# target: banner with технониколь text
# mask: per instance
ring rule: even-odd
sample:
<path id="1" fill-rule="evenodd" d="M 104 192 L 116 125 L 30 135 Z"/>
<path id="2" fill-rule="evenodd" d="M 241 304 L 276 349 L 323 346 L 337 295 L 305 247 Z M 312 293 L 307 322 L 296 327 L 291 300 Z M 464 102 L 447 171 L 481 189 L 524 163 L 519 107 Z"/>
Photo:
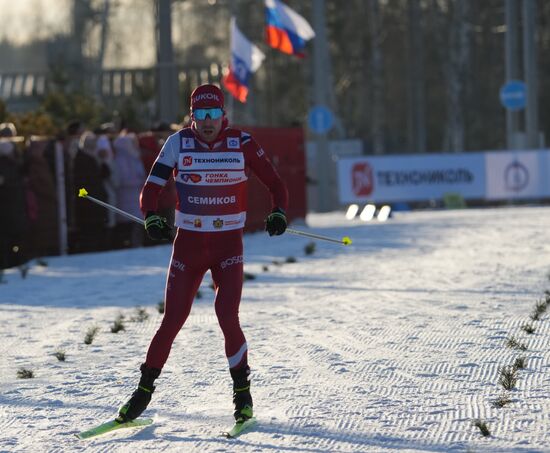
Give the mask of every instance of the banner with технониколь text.
<path id="1" fill-rule="evenodd" d="M 461 195 L 465 199 L 505 200 L 510 199 L 534 199 L 550 197 L 550 150 L 522 150 L 520 151 L 500 151 L 477 153 L 414 155 L 401 155 L 347 158 L 339 159 L 338 166 L 339 199 L 341 203 L 425 201 L 435 199 L 443 199 L 446 194 L 453 193 Z"/>

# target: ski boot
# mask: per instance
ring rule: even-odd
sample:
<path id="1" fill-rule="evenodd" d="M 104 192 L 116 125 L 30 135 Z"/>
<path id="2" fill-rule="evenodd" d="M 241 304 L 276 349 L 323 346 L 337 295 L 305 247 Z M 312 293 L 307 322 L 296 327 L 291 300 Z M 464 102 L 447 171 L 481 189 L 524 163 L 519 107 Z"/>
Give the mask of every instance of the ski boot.
<path id="1" fill-rule="evenodd" d="M 243 422 L 253 417 L 253 403 L 250 391 L 250 382 L 248 378 L 251 369 L 247 366 L 244 368 L 235 370 L 229 369 L 233 380 L 233 402 L 235 406 L 234 415 L 236 422 Z"/>
<path id="2" fill-rule="evenodd" d="M 140 368 L 141 374 L 141 378 L 139 382 L 138 387 L 133 393 L 131 397 L 119 410 L 119 415 L 116 420 L 120 422 L 126 422 L 137 418 L 147 407 L 151 400 L 152 394 L 155 390 L 154 381 L 160 375 L 161 369 L 149 368 L 143 363 Z"/>

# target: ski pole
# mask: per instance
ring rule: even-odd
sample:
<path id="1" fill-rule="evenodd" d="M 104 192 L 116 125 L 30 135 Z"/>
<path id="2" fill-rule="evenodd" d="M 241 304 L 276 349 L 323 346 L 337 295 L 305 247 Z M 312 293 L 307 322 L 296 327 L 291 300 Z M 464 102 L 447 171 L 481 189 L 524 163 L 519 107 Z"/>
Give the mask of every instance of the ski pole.
<path id="1" fill-rule="evenodd" d="M 348 236 L 344 236 L 343 238 L 339 240 L 320 235 L 310 233 L 290 228 L 286 228 L 286 232 L 297 235 L 313 238 L 326 241 L 337 243 L 345 245 L 349 245 L 353 243 Z"/>
<path id="2" fill-rule="evenodd" d="M 139 224 L 144 225 L 144 220 L 111 205 L 107 203 L 97 199 L 89 195 L 85 188 L 81 188 L 78 195 L 79 197 L 88 199 L 93 202 L 115 212 L 132 220 Z M 287 228 L 285 231 L 291 234 L 303 236 L 317 239 L 341 244 L 345 245 L 349 245 L 352 243 L 351 239 L 347 236 L 343 237 L 341 240 L 335 239 L 290 228 Z"/>
<path id="3" fill-rule="evenodd" d="M 88 199 L 93 202 L 108 209 L 117 213 L 139 224 L 144 225 L 144 220 L 141 219 L 133 215 L 107 203 L 93 197 L 89 195 L 85 188 L 80 188 L 78 195 L 79 197 Z"/>

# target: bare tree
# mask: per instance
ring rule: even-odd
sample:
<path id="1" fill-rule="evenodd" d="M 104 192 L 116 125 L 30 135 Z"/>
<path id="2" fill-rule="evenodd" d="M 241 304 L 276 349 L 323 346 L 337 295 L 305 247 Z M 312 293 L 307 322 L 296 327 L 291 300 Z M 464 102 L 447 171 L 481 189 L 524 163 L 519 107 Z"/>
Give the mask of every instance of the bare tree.
<path id="1" fill-rule="evenodd" d="M 423 21 L 420 0 L 408 0 L 408 16 L 407 51 L 408 63 L 407 86 L 408 96 L 407 143 L 409 151 L 420 152 L 426 152 L 426 146 L 425 97 L 424 60 Z"/>
<path id="2" fill-rule="evenodd" d="M 464 98 L 466 79 L 466 71 L 470 54 L 470 26 L 468 20 L 469 7 L 470 0 L 455 0 L 451 6 L 451 20 L 449 32 L 448 59 L 446 66 L 446 70 L 448 89 L 447 120 L 445 139 L 445 149 L 455 152 L 462 152 L 465 148 Z"/>
<path id="3" fill-rule="evenodd" d="M 382 45 L 383 37 L 381 23 L 380 5 L 379 0 L 368 0 L 367 7 L 368 23 L 370 31 L 371 47 L 372 90 L 372 103 L 371 118 L 370 122 L 371 126 L 373 146 L 373 150 L 375 154 L 383 154 L 385 151 L 385 137 L 384 133 L 385 123 L 385 107 L 384 103 L 385 91 Z"/>
<path id="4" fill-rule="evenodd" d="M 102 70 L 104 62 L 105 52 L 106 47 L 109 34 L 109 18 L 110 4 L 110 0 L 103 0 L 103 8 L 101 12 L 100 26 L 101 26 L 99 47 L 97 59 L 97 64 L 98 70 Z"/>

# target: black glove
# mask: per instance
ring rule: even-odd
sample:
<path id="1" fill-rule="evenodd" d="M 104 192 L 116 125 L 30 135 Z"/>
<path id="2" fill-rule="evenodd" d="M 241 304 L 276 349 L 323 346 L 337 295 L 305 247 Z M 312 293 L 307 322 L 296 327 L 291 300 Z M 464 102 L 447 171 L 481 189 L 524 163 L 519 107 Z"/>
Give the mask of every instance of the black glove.
<path id="1" fill-rule="evenodd" d="M 265 229 L 270 236 L 276 235 L 280 235 L 284 233 L 287 227 L 287 221 L 285 213 L 281 208 L 275 208 L 272 213 L 268 215 L 265 221 Z"/>
<path id="2" fill-rule="evenodd" d="M 147 234 L 149 238 L 155 241 L 167 240 L 171 240 L 171 229 L 168 225 L 165 218 L 159 216 L 153 212 L 148 212 L 144 224 Z"/>

